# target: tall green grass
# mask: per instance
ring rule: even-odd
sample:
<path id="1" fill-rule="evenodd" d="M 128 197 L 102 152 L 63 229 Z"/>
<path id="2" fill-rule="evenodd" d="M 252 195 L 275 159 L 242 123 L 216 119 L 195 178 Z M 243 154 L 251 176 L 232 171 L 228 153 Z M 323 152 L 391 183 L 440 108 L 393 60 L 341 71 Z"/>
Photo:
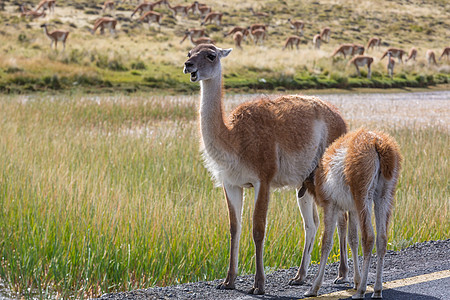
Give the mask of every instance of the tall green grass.
<path id="1" fill-rule="evenodd" d="M 107 292 L 225 277 L 228 265 L 228 218 L 222 190 L 214 187 L 209 175 L 203 166 L 199 152 L 195 104 L 172 98 L 87 97 L 4 97 L 0 103 L 0 276 L 13 292 L 25 297 L 90 297 Z M 389 249 L 398 249 L 419 241 L 448 238 L 449 228 L 449 138 L 448 131 L 438 127 L 383 128 L 394 136 L 401 146 L 405 161 L 400 181 L 390 234 Z M 268 217 L 265 250 L 265 264 L 268 271 L 300 264 L 304 237 L 301 219 L 293 191 L 280 190 L 273 192 Z M 243 230 L 240 253 L 239 274 L 254 273 L 254 253 L 251 235 L 251 218 L 253 191 L 247 189 L 243 221 Z M 317 237 L 312 259 L 318 262 L 320 238 Z M 336 257 L 338 251 L 336 243 L 333 253 Z"/>

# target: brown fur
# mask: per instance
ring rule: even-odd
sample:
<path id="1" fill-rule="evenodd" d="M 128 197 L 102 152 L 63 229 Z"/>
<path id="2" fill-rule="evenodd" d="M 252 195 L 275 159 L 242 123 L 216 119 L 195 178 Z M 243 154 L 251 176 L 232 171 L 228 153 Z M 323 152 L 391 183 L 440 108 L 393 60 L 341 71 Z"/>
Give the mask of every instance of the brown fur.
<path id="1" fill-rule="evenodd" d="M 406 63 L 407 61 L 412 59 L 413 60 L 415 61 L 416 59 L 417 53 L 417 49 L 413 47 L 410 50 L 408 57 L 405 60 Z"/>
<path id="2" fill-rule="evenodd" d="M 402 57 L 406 54 L 406 51 L 403 50 L 398 48 L 390 48 L 385 51 L 380 59 L 381 61 L 386 55 L 387 57 L 388 52 L 391 52 L 392 56 L 398 58 L 399 62 L 401 62 L 403 63 Z"/>
<path id="3" fill-rule="evenodd" d="M 189 52 L 184 71 L 191 74 L 191 81 L 201 81 L 200 122 L 200 130 L 205 158 L 208 168 L 224 187 L 229 210 L 231 239 L 230 265 L 226 279 L 218 287 L 222 289 L 234 288 L 234 279 L 236 279 L 239 232 L 236 227 L 240 221 L 243 187 L 255 187 L 256 192 L 255 206 L 253 214 L 253 237 L 255 245 L 256 269 L 255 282 L 250 294 L 263 294 L 265 280 L 263 260 L 264 239 L 270 191 L 271 187 L 293 186 L 299 190 L 303 185 L 309 190 L 312 186 L 311 174 L 316 167 L 316 163 L 326 146 L 346 132 L 347 127 L 336 107 L 317 98 L 297 95 L 283 96 L 273 99 L 261 99 L 239 105 L 227 118 L 223 115 L 222 99 L 223 95 L 220 59 L 228 55 L 231 50 L 224 50 L 211 45 L 201 44 Z M 306 239 L 302 265 L 295 278 L 291 280 L 290 284 L 300 284 L 305 279 L 318 222 L 317 211 L 310 197 L 298 199 L 305 224 Z M 305 213 L 309 221 L 305 222 Z"/>
<path id="4" fill-rule="evenodd" d="M 445 55 L 447 60 L 448 60 L 450 56 L 450 47 L 445 47 L 443 50 L 443 51 L 440 57 L 439 56 L 439 60 L 441 60 Z"/>
<path id="5" fill-rule="evenodd" d="M 369 39 L 368 43 L 366 49 L 367 47 L 367 51 L 372 48 L 372 49 L 376 47 L 379 47 L 381 44 L 381 38 L 375 37 L 373 37 Z"/>
<path id="6" fill-rule="evenodd" d="M 287 38 L 284 45 L 283 50 L 289 47 L 290 47 L 292 50 L 295 45 L 296 49 L 299 49 L 299 45 L 301 41 L 300 37 L 296 36 L 291 36 Z"/>
<path id="7" fill-rule="evenodd" d="M 375 237 L 371 223 L 371 207 L 374 202 L 377 231 L 377 276 L 374 291 L 375 297 L 381 297 L 382 287 L 382 266 L 387 244 L 387 229 L 393 205 L 395 191 L 401 167 L 402 157 L 398 146 L 395 140 L 387 134 L 360 129 L 339 138 L 325 151 L 315 175 L 316 202 L 324 208 L 324 229 L 321 259 L 319 271 L 310 290 L 304 295 L 309 296 L 315 296 L 322 283 L 325 270 L 326 261 L 332 246 L 332 238 L 337 219 L 340 227 L 344 227 L 345 221 L 336 217 L 343 211 L 349 210 L 349 239 L 353 257 L 357 256 L 358 243 L 356 225 L 358 217 L 362 236 L 364 263 L 361 277 L 359 263 L 355 262 L 354 280 L 358 298 L 363 298 L 366 290 L 367 278 Z M 345 186 L 349 188 L 351 199 L 349 203 L 342 191 L 346 191 Z M 343 164 L 343 169 L 336 166 Z"/>

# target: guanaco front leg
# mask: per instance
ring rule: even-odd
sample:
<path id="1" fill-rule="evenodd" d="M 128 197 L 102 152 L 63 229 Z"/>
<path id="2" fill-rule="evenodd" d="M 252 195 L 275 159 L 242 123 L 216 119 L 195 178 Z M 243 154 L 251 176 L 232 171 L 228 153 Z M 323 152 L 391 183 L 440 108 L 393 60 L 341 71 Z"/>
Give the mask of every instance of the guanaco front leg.
<path id="1" fill-rule="evenodd" d="M 256 271 L 254 285 L 248 292 L 250 294 L 260 295 L 265 293 L 265 279 L 263 258 L 264 246 L 264 241 L 266 224 L 266 220 L 269 201 L 270 185 L 268 182 L 261 182 L 255 185 L 255 206 L 253 216 L 253 238 L 255 246 L 256 266 Z"/>
<path id="2" fill-rule="evenodd" d="M 224 190 L 227 202 L 229 215 L 230 229 L 230 249 L 229 268 L 226 279 L 222 283 L 217 286 L 218 289 L 235 289 L 235 280 L 237 275 L 238 269 L 238 262 L 239 244 L 241 232 L 241 218 L 242 214 L 243 194 L 243 190 L 241 187 L 225 184 L 224 185 Z"/>
<path id="3" fill-rule="evenodd" d="M 308 267 L 310 263 L 311 255 L 313 248 L 315 237 L 319 224 L 319 219 L 316 206 L 313 197 L 308 191 L 302 196 L 297 197 L 297 201 L 303 220 L 305 234 L 305 238 L 303 254 L 301 265 L 295 277 L 289 281 L 289 285 L 300 285 L 304 284 L 307 275 Z M 297 195 L 299 196 L 299 190 L 297 190 Z"/>

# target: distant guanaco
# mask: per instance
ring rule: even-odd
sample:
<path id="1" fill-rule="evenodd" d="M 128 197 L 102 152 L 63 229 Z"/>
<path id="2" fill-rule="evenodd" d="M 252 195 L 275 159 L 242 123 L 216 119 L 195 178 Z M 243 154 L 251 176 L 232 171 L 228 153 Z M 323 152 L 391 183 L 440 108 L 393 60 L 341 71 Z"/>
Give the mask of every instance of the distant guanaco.
<path id="1" fill-rule="evenodd" d="M 405 60 L 406 63 L 407 61 L 412 59 L 413 60 L 415 61 L 416 59 L 417 53 L 417 49 L 413 47 L 412 47 L 407 58 Z"/>
<path id="2" fill-rule="evenodd" d="M 52 48 L 54 42 L 55 46 L 55 50 L 57 49 L 57 45 L 58 41 L 62 42 L 63 46 L 63 51 L 65 50 L 65 46 L 67 38 L 70 32 L 61 30 L 56 30 L 48 33 L 47 24 L 42 24 L 41 26 L 44 30 L 45 35 L 51 40 L 50 48 L 51 47 Z"/>
<path id="3" fill-rule="evenodd" d="M 298 51 L 301 40 L 299 36 L 294 36 L 296 35 L 292 36 L 291 36 L 286 39 L 283 49 L 284 51 L 289 46 L 292 50 L 294 46 L 295 46 Z"/>

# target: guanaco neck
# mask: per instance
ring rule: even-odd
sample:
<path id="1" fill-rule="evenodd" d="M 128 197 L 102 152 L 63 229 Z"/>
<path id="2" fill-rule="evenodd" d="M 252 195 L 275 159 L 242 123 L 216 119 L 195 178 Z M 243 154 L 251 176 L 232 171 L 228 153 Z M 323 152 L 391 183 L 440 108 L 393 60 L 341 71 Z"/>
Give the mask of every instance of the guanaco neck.
<path id="1" fill-rule="evenodd" d="M 222 101 L 223 92 L 222 87 L 222 78 L 221 75 L 207 80 L 202 80 L 200 83 L 201 91 L 200 114 L 200 129 L 206 152 L 215 152 L 219 149 L 223 149 L 225 145 L 219 142 L 225 140 L 228 136 L 229 130 L 225 123 L 224 119 Z"/>
<path id="2" fill-rule="evenodd" d="M 47 37 L 52 38 L 48 32 L 47 26 L 43 26 L 44 34 L 45 32 L 46 36 L 49 36 Z"/>

